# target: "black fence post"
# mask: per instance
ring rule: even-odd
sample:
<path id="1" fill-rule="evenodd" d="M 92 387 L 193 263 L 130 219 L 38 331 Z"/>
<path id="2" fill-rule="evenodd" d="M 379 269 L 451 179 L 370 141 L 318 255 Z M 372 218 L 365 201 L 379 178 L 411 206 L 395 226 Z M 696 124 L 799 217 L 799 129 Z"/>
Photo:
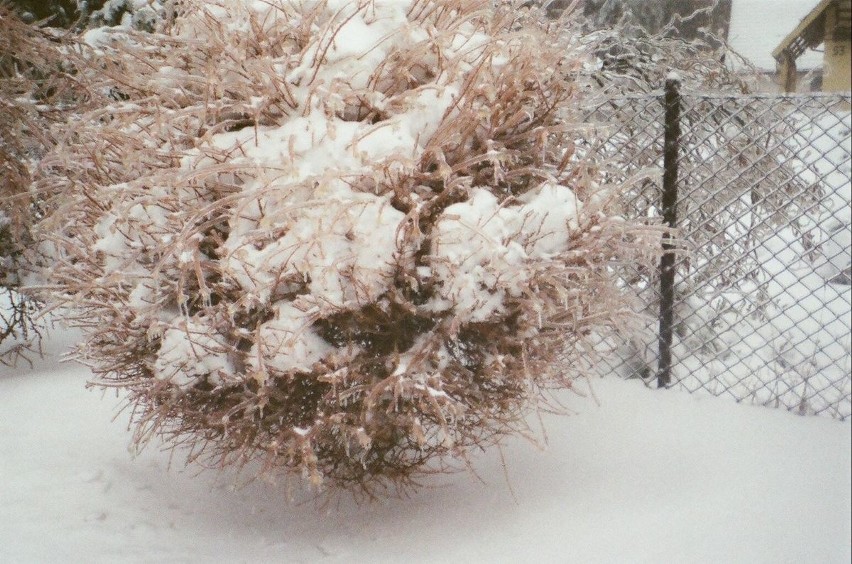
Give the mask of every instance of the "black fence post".
<path id="1" fill-rule="evenodd" d="M 662 190 L 662 216 L 667 227 L 675 228 L 677 223 L 678 175 L 678 168 L 681 100 L 680 95 L 680 83 L 678 79 L 670 76 L 665 83 L 664 103 L 665 107 L 663 179 Z M 658 373 L 657 377 L 658 387 L 667 387 L 671 380 L 673 327 L 675 288 L 675 262 L 674 245 L 670 242 L 670 234 L 664 234 L 662 243 L 664 252 L 660 262 L 659 350 Z"/>

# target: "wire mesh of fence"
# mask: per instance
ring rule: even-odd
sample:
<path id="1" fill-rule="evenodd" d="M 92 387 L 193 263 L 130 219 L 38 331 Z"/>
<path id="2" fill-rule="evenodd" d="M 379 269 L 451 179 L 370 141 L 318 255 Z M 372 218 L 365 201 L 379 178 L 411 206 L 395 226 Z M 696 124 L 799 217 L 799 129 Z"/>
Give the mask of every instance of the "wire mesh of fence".
<path id="1" fill-rule="evenodd" d="M 852 414 L 852 272 L 852 185 L 850 95 L 720 95 L 680 94 L 677 206 L 679 237 L 684 250 L 677 255 L 670 387 L 733 397 L 737 400 L 780 407 L 804 414 L 824 414 L 846 421 Z M 586 118 L 600 125 L 596 138 L 583 147 L 584 153 L 601 162 L 606 181 L 625 186 L 624 213 L 629 216 L 653 218 L 661 215 L 664 115 L 663 93 L 589 102 Z M 651 379 L 660 368 L 660 273 L 613 267 L 623 285 L 635 294 L 636 325 L 600 342 L 601 369 L 624 376 Z"/>

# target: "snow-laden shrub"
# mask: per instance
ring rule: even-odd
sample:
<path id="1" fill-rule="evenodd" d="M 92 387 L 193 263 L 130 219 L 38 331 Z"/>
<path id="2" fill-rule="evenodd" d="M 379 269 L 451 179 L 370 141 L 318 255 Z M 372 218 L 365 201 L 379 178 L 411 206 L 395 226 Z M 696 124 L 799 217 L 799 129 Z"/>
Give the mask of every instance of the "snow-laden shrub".
<path id="1" fill-rule="evenodd" d="M 73 124 L 67 143 L 45 160 L 43 180 L 64 196 L 40 225 L 43 258 L 58 289 L 52 297 L 77 312 L 73 320 L 88 331 L 79 357 L 92 366 L 102 385 L 127 389 L 140 444 L 157 435 L 190 447 L 190 455 L 220 466 L 260 460 L 264 470 L 295 469 L 315 484 L 368 488 L 379 483 L 408 484 L 415 473 L 444 469 L 450 460 L 523 428 L 524 417 L 547 388 L 567 387 L 587 360 L 584 337 L 617 322 L 623 310 L 606 266 L 617 260 L 652 260 L 659 236 L 654 229 L 607 215 L 612 194 L 594 184 L 573 157 L 575 90 L 569 78 L 580 56 L 570 46 L 514 19 L 514 12 L 480 0 L 184 2 L 184 13 L 164 35 L 97 35 L 91 58 L 102 88 L 116 101 Z"/>
<path id="2" fill-rule="evenodd" d="M 70 27 L 77 19 L 80 0 L 3 0 L 3 6 L 14 11 L 25 23 L 36 23 L 56 27 Z"/>
<path id="3" fill-rule="evenodd" d="M 89 28 L 112 27 L 118 26 L 144 32 L 153 32 L 164 19 L 168 20 L 174 12 L 175 0 L 107 0 L 104 2 L 100 2 L 101 6 L 94 10 L 86 10 L 85 26 Z"/>
<path id="4" fill-rule="evenodd" d="M 25 22 L 56 28 L 77 29 L 108 26 L 120 26 L 141 31 L 153 31 L 159 22 L 173 13 L 176 0 L 3 0 L 16 11 Z"/>

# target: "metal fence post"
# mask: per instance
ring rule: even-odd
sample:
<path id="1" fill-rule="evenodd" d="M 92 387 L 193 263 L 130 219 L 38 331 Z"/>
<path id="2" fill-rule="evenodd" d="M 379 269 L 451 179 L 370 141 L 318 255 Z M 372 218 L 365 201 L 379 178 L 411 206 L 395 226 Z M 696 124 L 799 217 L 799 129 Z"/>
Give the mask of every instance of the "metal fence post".
<path id="1" fill-rule="evenodd" d="M 680 135 L 680 116 L 681 104 L 679 79 L 670 75 L 665 82 L 664 102 L 665 106 L 663 178 L 662 189 L 662 214 L 665 224 L 671 228 L 676 227 L 677 219 L 679 139 Z M 671 381 L 672 352 L 675 285 L 675 263 L 674 246 L 670 241 L 670 234 L 663 234 L 663 253 L 660 264 L 659 352 L 658 375 L 658 387 L 666 387 Z"/>

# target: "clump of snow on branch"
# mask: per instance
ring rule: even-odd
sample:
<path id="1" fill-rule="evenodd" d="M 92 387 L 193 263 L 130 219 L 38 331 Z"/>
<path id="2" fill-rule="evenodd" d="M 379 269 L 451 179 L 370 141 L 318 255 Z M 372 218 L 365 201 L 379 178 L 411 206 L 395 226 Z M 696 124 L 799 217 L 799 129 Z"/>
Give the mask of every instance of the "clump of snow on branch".
<path id="1" fill-rule="evenodd" d="M 621 297 L 607 267 L 615 261 L 653 261 L 659 236 L 656 228 L 621 221 L 608 210 L 614 187 L 597 187 L 574 156 L 576 92 L 570 78 L 583 56 L 562 40 L 551 43 L 546 29 L 518 20 L 518 12 L 483 1 L 454 0 L 271 2 L 221 1 L 184 3 L 181 14 L 162 34 L 99 34 L 91 42 L 92 73 L 114 101 L 72 124 L 68 142 L 46 158 L 42 182 L 61 183 L 62 195 L 39 226 L 46 243 L 39 248 L 57 290 L 52 297 L 72 309 L 88 335 L 78 354 L 109 386 L 125 387 L 135 408 L 138 442 L 159 434 L 217 466 L 261 460 L 264 470 L 292 469 L 312 483 L 373 491 L 379 484 L 410 485 L 417 473 L 446 470 L 451 461 L 523 428 L 524 415 L 548 388 L 569 386 L 588 349 L 585 337 L 619 322 Z"/>

